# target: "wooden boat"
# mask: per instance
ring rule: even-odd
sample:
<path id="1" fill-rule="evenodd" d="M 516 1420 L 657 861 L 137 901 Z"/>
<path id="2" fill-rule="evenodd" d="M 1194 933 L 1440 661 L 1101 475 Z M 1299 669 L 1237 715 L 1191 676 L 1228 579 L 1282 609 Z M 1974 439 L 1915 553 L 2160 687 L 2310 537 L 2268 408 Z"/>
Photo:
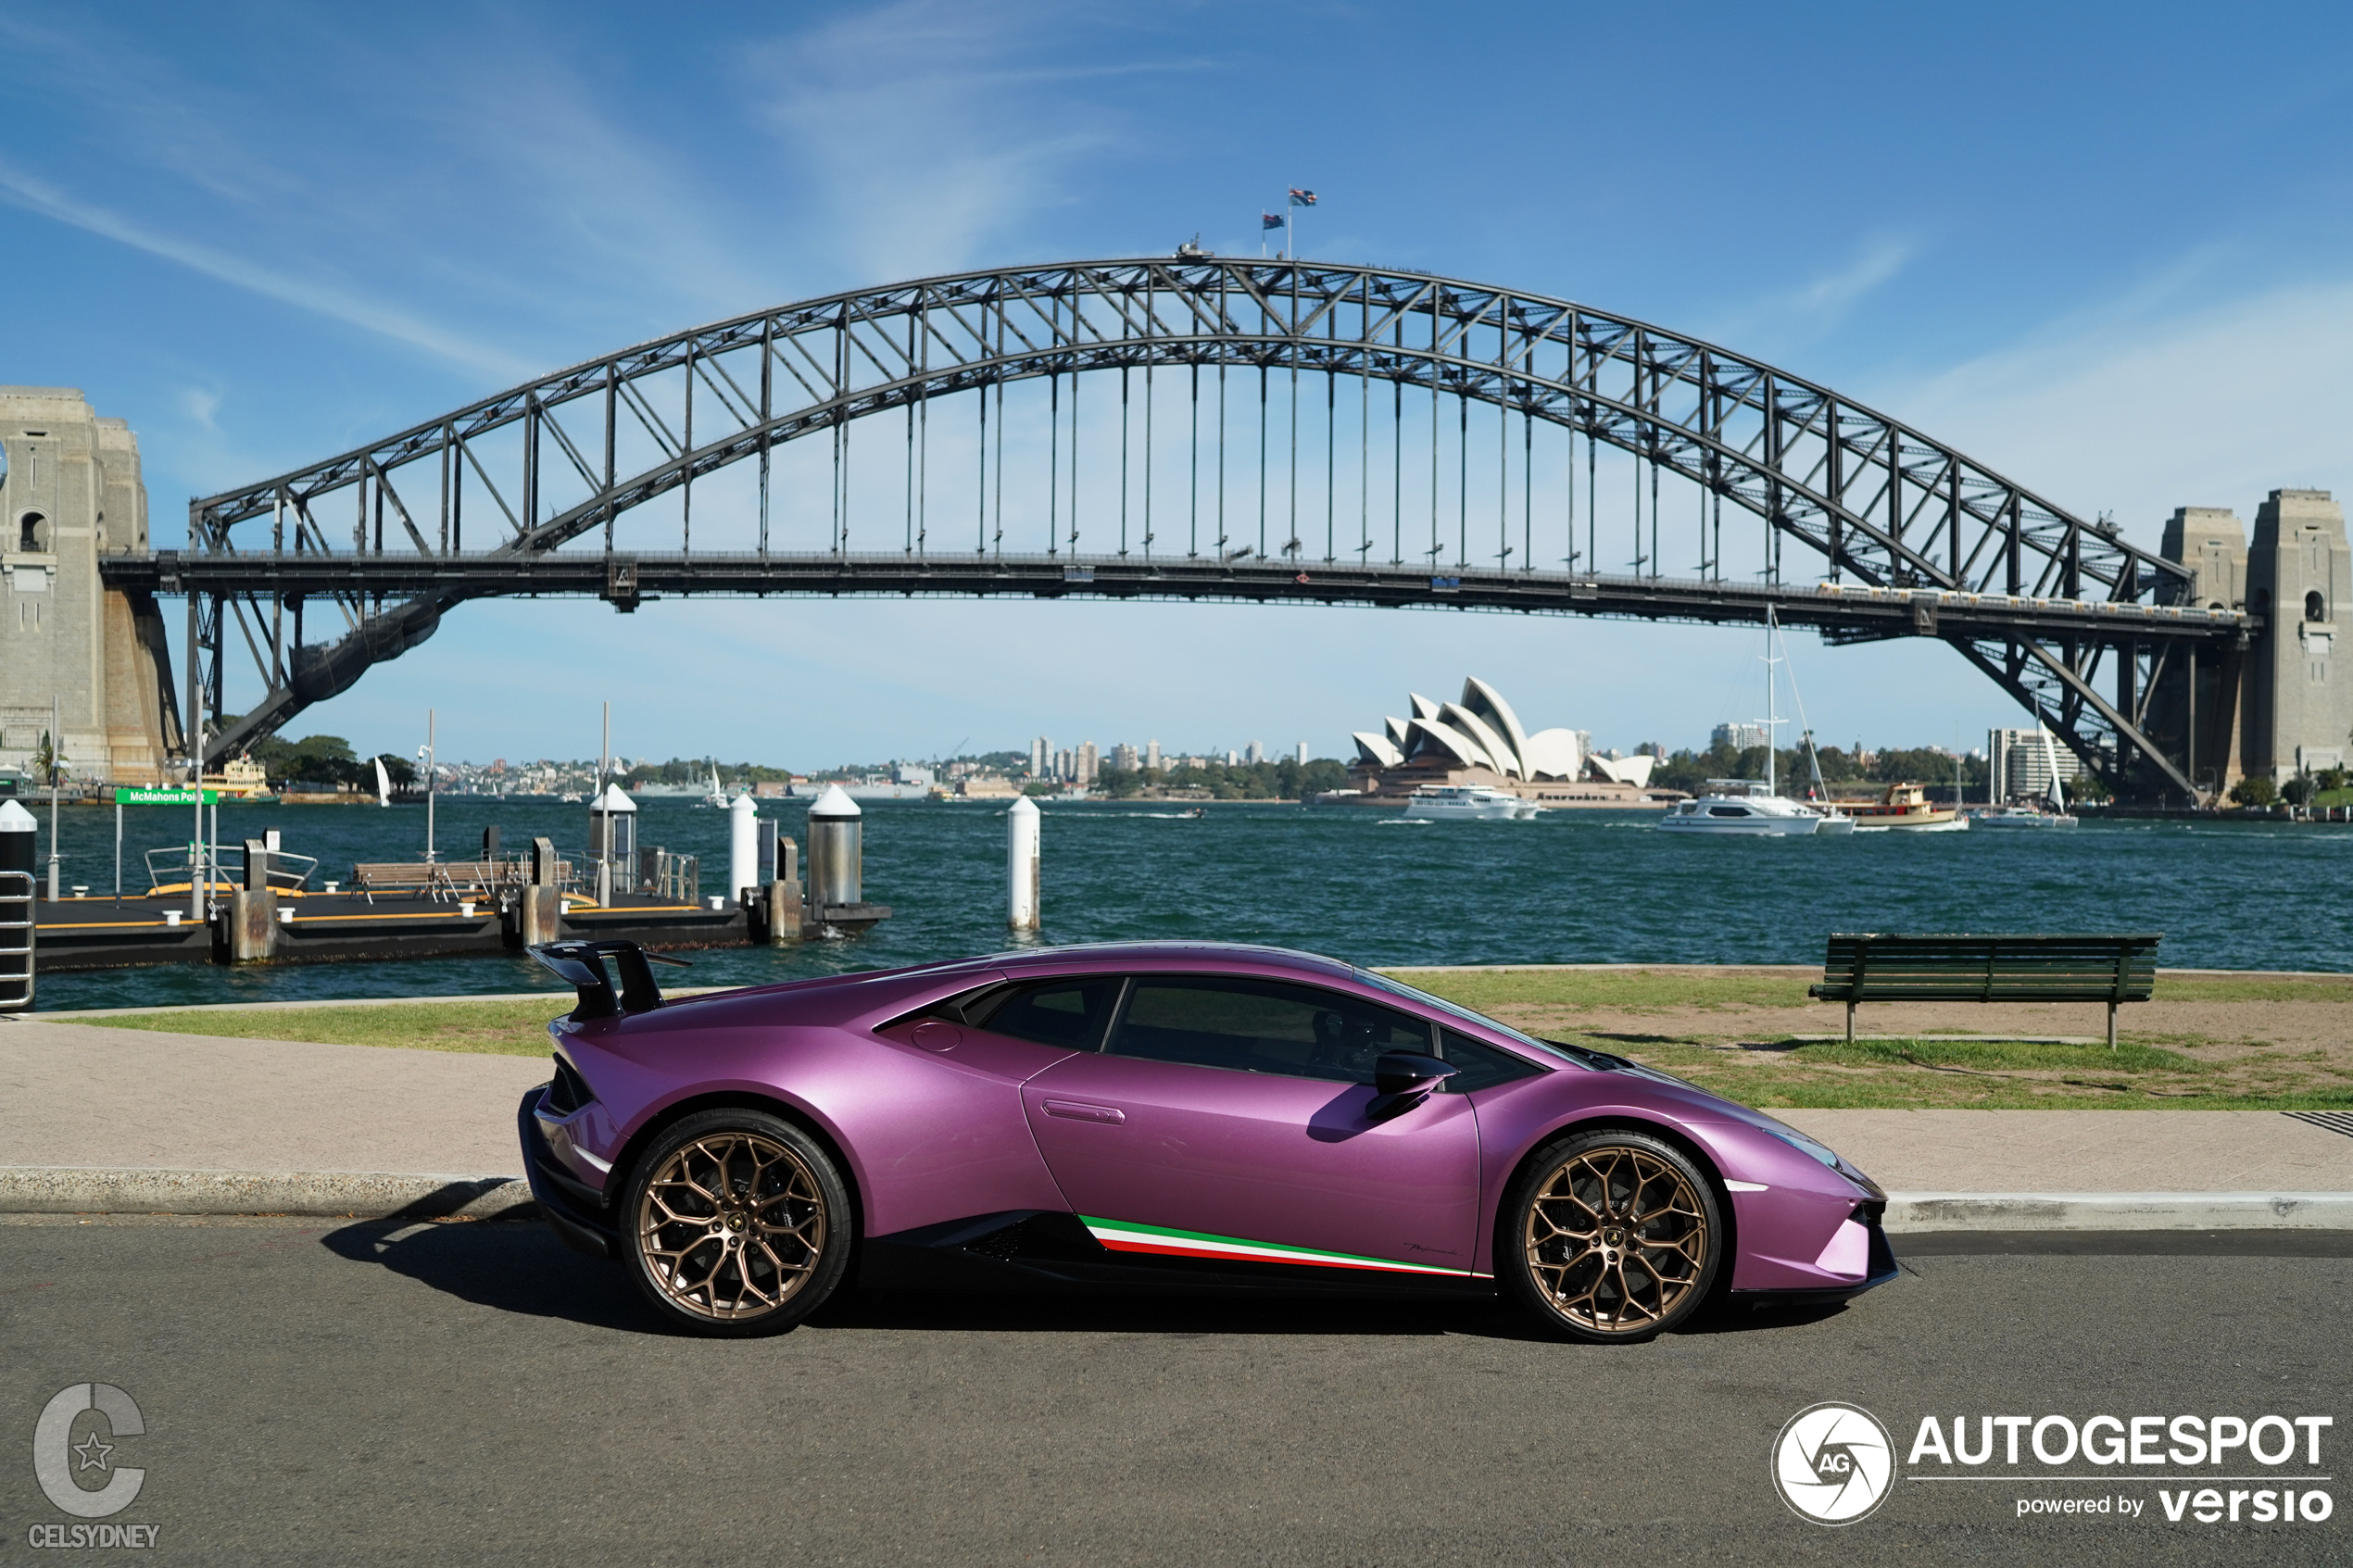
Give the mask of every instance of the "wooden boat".
<path id="1" fill-rule="evenodd" d="M 1956 808 L 1938 808 L 1930 803 L 1921 785 L 1907 781 L 1889 785 L 1878 804 L 1853 804 L 1843 808 L 1854 820 L 1856 833 L 1895 830 L 1919 831 L 1960 831 L 1969 825 Z"/>

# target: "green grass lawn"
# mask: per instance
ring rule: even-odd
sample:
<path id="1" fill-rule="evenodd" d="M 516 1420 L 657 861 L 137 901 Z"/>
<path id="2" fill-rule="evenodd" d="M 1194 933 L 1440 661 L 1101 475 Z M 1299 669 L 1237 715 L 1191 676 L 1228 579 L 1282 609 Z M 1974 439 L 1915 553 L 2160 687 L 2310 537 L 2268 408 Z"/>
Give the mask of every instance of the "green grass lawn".
<path id="1" fill-rule="evenodd" d="M 1786 1010 L 1806 1007 L 1807 976 L 1760 972 L 1684 974 L 1672 970 L 1395 971 L 1396 977 L 1543 1037 L 1564 1039 L 1622 1054 L 1736 1100 L 1766 1109 L 2153 1109 L 2308 1110 L 2353 1108 L 2353 1056 L 2342 1050 L 2284 1047 L 2251 1039 L 2160 1035 L 2120 1042 L 2119 1048 L 1991 1039 L 1799 1039 Z M 2259 1008 L 2281 1004 L 2353 1007 L 2353 976 L 2248 975 L 2160 977 L 2157 995 L 2167 1002 Z"/>
<path id="2" fill-rule="evenodd" d="M 571 1010 L 571 994 L 550 993 L 545 1000 L 463 1000 L 388 1004 L 322 1004 L 313 1007 L 258 1010 L 212 1009 L 120 1014 L 67 1022 L 211 1036 L 298 1040 L 321 1043 L 533 1056 L 545 1054 L 550 1048 L 546 1027 L 551 1019 Z"/>
<path id="3" fill-rule="evenodd" d="M 1805 974 L 1755 971 L 1714 973 L 1632 968 L 1594 970 L 1395 971 L 1398 978 L 1544 1037 L 1567 1039 L 1619 1053 L 1757 1108 L 1984 1109 L 2069 1108 L 2284 1110 L 2353 1108 L 2353 1053 L 2185 1035 L 2130 1038 L 2118 1048 L 1996 1040 L 1798 1039 L 1791 1010 L 1806 1006 Z M 349 1004 L 249 1010 L 220 1009 L 122 1014 L 83 1021 L 93 1024 L 208 1035 L 533 1056 L 547 1051 L 547 1024 L 570 999 L 554 992 L 543 999 Z M 2353 1005 L 2353 976 L 2238 976 L 2160 978 L 2160 999 L 2257 1007 L 2284 1004 Z"/>

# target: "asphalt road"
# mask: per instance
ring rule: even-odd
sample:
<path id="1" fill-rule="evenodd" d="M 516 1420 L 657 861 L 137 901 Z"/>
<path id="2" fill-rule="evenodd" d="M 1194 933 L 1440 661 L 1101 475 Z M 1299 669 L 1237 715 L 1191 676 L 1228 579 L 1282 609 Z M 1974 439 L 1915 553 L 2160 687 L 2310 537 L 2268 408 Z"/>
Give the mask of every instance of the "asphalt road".
<path id="1" fill-rule="evenodd" d="M 561 1251 L 536 1225 L 154 1221 L 0 1224 L 0 1562 L 427 1562 L 1304 1564 L 1743 1562 L 2342 1562 L 2353 1557 L 2353 1509 L 2338 1456 L 2353 1444 L 2353 1382 L 2342 1348 L 2353 1248 L 2296 1242 L 2242 1256 L 2171 1237 L 2161 1254 L 2022 1240 L 1912 1243 L 1905 1279 L 1842 1311 L 1743 1316 L 1644 1347 L 1590 1348 L 1531 1337 L 1504 1309 L 862 1297 L 779 1340 L 712 1344 L 661 1333 L 614 1269 Z M 1873 1411 L 1906 1451 L 1923 1417 L 1991 1414 L 2334 1416 L 2318 1464 L 2275 1467 L 2278 1474 L 2320 1475 L 2337 1510 L 2325 1523 L 2167 1523 L 2156 1493 L 2182 1486 L 2180 1466 L 2120 1480 L 2076 1461 L 2020 1481 L 1912 1482 L 1952 1466 L 1906 1464 L 1875 1515 L 1838 1530 L 1800 1520 L 1776 1496 L 1768 1458 L 1785 1421 L 1831 1399 Z M 138 1499 L 109 1523 L 156 1526 L 152 1550 L 32 1552 L 27 1537 L 69 1519 L 43 1498 L 30 1458 L 36 1416 L 60 1388 L 113 1383 L 138 1402 L 146 1433 L 119 1436 L 111 1460 L 147 1470 Z M 2143 1513 L 2018 1517 L 2020 1499 L 2137 1499 Z M 2263 1473 L 2241 1455 L 2210 1476 Z"/>

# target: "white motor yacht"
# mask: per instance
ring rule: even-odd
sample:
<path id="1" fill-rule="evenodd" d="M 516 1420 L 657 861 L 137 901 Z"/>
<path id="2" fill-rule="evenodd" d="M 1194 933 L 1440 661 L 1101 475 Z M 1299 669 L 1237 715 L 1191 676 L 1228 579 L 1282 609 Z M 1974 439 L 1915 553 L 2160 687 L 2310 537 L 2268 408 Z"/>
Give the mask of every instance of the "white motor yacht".
<path id="1" fill-rule="evenodd" d="M 1768 792 L 1770 787 L 1757 781 L 1709 780 L 1706 793 L 1676 805 L 1657 823 L 1660 830 L 1694 834 L 1768 836 L 1808 835 L 1822 832 L 1852 831 L 1850 819 L 1843 829 L 1830 827 L 1828 819 L 1812 807 Z"/>
<path id="2" fill-rule="evenodd" d="M 1489 785 L 1424 785 L 1415 791 L 1403 809 L 1406 817 L 1448 820 L 1510 821 L 1533 819 L 1541 809 L 1536 804 Z"/>

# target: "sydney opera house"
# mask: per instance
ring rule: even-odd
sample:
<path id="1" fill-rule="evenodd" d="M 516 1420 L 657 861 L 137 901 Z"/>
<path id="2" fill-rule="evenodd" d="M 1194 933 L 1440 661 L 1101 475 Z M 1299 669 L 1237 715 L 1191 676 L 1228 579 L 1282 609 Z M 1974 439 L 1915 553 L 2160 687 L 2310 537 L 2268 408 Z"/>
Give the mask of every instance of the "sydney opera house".
<path id="1" fill-rule="evenodd" d="M 1365 797 L 1392 801 L 1428 784 L 1486 784 L 1548 806 L 1640 806 L 1668 797 L 1648 789 L 1654 757 L 1614 758 L 1592 753 L 1585 734 L 1558 727 L 1529 733 L 1502 694 L 1474 676 L 1466 680 L 1459 701 L 1441 704 L 1409 693 L 1411 718 L 1387 717 L 1382 730 L 1353 733 L 1357 757 L 1351 774 Z"/>

